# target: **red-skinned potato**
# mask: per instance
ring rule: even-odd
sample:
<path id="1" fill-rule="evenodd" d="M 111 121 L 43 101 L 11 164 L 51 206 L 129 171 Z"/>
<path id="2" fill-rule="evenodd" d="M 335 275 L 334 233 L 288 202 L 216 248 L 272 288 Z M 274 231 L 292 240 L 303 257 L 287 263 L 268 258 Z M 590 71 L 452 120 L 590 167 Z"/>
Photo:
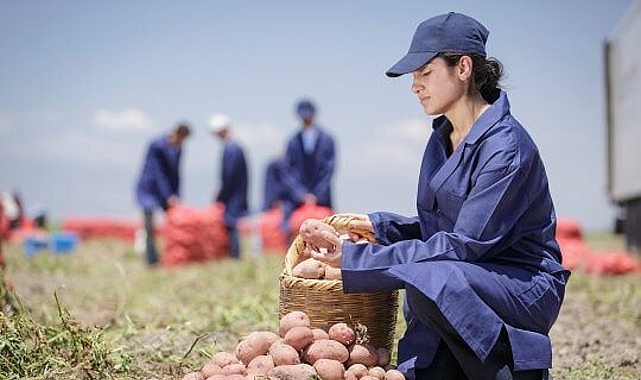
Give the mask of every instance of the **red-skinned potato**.
<path id="1" fill-rule="evenodd" d="M 364 365 L 360 363 L 356 363 L 351 365 L 347 368 L 347 372 L 353 373 L 354 374 L 356 378 L 360 378 L 368 374 L 368 368 Z"/>
<path id="2" fill-rule="evenodd" d="M 357 380 L 359 379 L 354 373 L 346 371 L 344 374 L 344 380 Z"/>
<path id="3" fill-rule="evenodd" d="M 312 328 L 312 331 L 314 336 L 314 340 L 325 339 L 329 339 L 329 334 L 324 330 L 320 328 Z"/>
<path id="4" fill-rule="evenodd" d="M 330 327 L 328 331 L 329 339 L 338 341 L 347 347 L 351 346 L 356 340 L 356 335 L 354 330 L 345 323 L 340 322 L 334 324 Z"/>
<path id="5" fill-rule="evenodd" d="M 310 327 L 311 323 L 309 318 L 305 312 L 301 311 L 291 311 L 282 317 L 279 322 L 279 334 L 283 337 L 290 328 L 297 326 L 301 326 Z"/>
<path id="6" fill-rule="evenodd" d="M 391 369 L 386 371 L 385 380 L 405 380 L 405 377 L 402 372 L 399 371 L 395 369 Z"/>
<path id="7" fill-rule="evenodd" d="M 283 365 L 293 365 L 300 364 L 300 355 L 298 351 L 291 346 L 280 340 L 275 342 L 270 347 L 268 352 L 272 359 L 275 367 Z"/>
<path id="8" fill-rule="evenodd" d="M 318 359 L 332 359 L 344 363 L 349 357 L 349 353 L 346 347 L 341 343 L 337 341 L 329 339 L 321 339 L 315 341 L 306 348 L 303 353 L 304 361 L 313 365 Z"/>
<path id="9" fill-rule="evenodd" d="M 182 380 L 204 380 L 204 379 L 203 375 L 199 372 L 191 372 L 186 374 L 185 374 Z"/>
<path id="10" fill-rule="evenodd" d="M 240 363 L 240 360 L 234 355 L 230 353 L 226 352 L 222 351 L 224 352 L 219 352 L 215 354 L 212 358 L 210 362 L 217 365 L 222 368 L 230 364 L 236 363 Z"/>
<path id="11" fill-rule="evenodd" d="M 340 268 L 337 268 L 330 265 L 325 265 L 324 269 L 325 269 L 324 275 L 324 279 L 331 280 L 341 280 L 342 278 L 342 272 Z"/>
<path id="12" fill-rule="evenodd" d="M 291 346 L 298 351 L 302 350 L 314 341 L 314 337 L 312 329 L 308 327 L 302 326 L 295 326 L 287 331 L 283 339 L 285 343 Z"/>
<path id="13" fill-rule="evenodd" d="M 370 367 L 368 370 L 368 375 L 373 376 L 379 379 L 380 380 L 385 380 L 385 376 L 386 372 L 382 367 L 378 366 L 373 366 L 375 367 Z"/>
<path id="14" fill-rule="evenodd" d="M 255 375 L 266 375 L 271 369 L 275 367 L 274 362 L 272 356 L 268 355 L 259 355 L 253 359 L 247 366 L 247 373 Z"/>
<path id="15" fill-rule="evenodd" d="M 239 374 L 244 376 L 247 374 L 246 367 L 244 364 L 240 363 L 235 363 L 237 364 L 230 364 L 222 368 L 222 374 L 223 374 L 227 376 L 235 374 Z"/>
<path id="16" fill-rule="evenodd" d="M 315 362 L 313 366 L 317 373 L 319 377 L 323 380 L 343 380 L 344 378 L 345 369 L 342 363 L 338 361 L 330 359 L 320 359 Z"/>
<path id="17" fill-rule="evenodd" d="M 272 369 L 268 375 L 282 380 L 291 379 L 308 379 L 316 374 L 315 368 L 308 364 L 302 363 L 295 365 L 285 365 L 277 366 Z"/>
<path id="18" fill-rule="evenodd" d="M 225 380 L 245 380 L 246 376 L 247 375 L 236 374 L 232 374 L 225 377 Z"/>
<path id="19" fill-rule="evenodd" d="M 236 356 L 244 365 L 247 365 L 251 360 L 260 355 L 264 355 L 268 352 L 269 348 L 275 341 L 279 339 L 278 335 L 269 331 L 257 331 L 250 334 L 237 345 L 235 350 Z"/>
<path id="20" fill-rule="evenodd" d="M 219 366 L 211 362 L 210 362 L 208 363 L 207 363 L 202 367 L 200 371 L 204 378 L 206 379 L 214 375 L 222 373 L 222 368 Z"/>
<path id="21" fill-rule="evenodd" d="M 310 279 L 320 279 L 324 277 L 326 264 L 316 259 L 312 258 L 308 258 L 295 265 L 292 270 L 292 275 L 295 277 Z"/>
<path id="22" fill-rule="evenodd" d="M 360 380 L 379 380 L 378 378 L 370 375 L 366 375 L 362 377 L 361 376 Z"/>
<path id="23" fill-rule="evenodd" d="M 358 363 L 362 364 L 369 368 L 378 364 L 378 358 L 376 350 L 373 346 L 367 343 L 362 344 L 355 344 L 349 348 L 349 357 L 347 361 L 347 365 L 349 366 L 353 364 Z"/>
<path id="24" fill-rule="evenodd" d="M 328 224 L 318 219 L 306 219 L 301 225 L 299 229 L 299 234 L 307 244 L 317 248 L 325 248 L 332 251 L 334 248 L 332 242 L 323 237 L 323 232 L 327 232 L 328 234 L 338 236 L 338 234 L 334 228 Z"/>

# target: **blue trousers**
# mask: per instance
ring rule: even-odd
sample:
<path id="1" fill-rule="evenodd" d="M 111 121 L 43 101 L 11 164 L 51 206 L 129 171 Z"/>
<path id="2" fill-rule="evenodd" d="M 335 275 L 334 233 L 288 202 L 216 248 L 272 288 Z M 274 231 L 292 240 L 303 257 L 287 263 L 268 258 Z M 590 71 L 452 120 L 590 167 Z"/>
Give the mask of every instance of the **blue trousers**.
<path id="1" fill-rule="evenodd" d="M 442 314 L 436 303 L 431 300 L 414 287 L 408 286 L 406 290 L 406 295 L 409 305 L 422 323 L 436 331 L 441 338 L 435 357 L 428 368 L 416 369 L 416 380 L 548 380 L 548 370 L 520 371 L 516 372 L 511 369 L 512 358 L 505 330 L 501 333 L 498 341 L 484 362 L 479 359 Z"/>
<path id="2" fill-rule="evenodd" d="M 155 231 L 153 210 L 144 210 L 143 214 L 144 216 L 144 226 L 146 235 L 145 250 L 146 260 L 148 265 L 152 266 L 158 263 L 158 257 L 155 242 Z"/>

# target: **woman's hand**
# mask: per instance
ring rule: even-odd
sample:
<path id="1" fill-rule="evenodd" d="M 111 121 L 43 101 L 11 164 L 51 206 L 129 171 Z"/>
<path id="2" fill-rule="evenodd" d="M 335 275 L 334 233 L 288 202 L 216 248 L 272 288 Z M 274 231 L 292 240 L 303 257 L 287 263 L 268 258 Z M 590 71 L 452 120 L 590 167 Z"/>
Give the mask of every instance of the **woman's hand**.
<path id="1" fill-rule="evenodd" d="M 343 240 L 338 236 L 328 231 L 320 231 L 320 237 L 325 241 L 331 244 L 332 249 L 327 249 L 311 250 L 311 256 L 316 259 L 336 268 L 340 268 L 342 260 L 342 244 Z"/>
<path id="2" fill-rule="evenodd" d="M 339 215 L 347 217 L 354 219 L 349 222 L 349 237 L 352 242 L 361 242 L 368 235 L 374 235 L 375 233 L 372 223 L 368 216 L 364 214 L 348 213 L 343 213 Z"/>

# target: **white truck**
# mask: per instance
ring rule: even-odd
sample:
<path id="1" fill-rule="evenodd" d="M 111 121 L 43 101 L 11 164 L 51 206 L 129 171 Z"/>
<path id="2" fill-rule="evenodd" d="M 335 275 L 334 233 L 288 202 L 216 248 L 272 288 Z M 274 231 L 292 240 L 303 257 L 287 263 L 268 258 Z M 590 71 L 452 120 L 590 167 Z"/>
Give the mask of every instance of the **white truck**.
<path id="1" fill-rule="evenodd" d="M 625 234 L 627 248 L 632 251 L 641 252 L 641 0 L 633 0 L 629 8 L 604 44 L 605 66 L 607 165 L 607 189 L 610 200 L 619 207 L 620 212 L 615 224 L 615 232 Z"/>

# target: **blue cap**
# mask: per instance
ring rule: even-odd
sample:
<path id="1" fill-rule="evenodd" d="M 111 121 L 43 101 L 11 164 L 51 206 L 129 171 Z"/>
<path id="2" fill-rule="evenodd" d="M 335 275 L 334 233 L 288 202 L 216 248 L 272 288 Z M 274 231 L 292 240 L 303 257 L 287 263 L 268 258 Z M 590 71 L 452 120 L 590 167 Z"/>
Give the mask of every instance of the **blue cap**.
<path id="1" fill-rule="evenodd" d="M 489 32 L 481 23 L 470 17 L 460 13 L 450 12 L 426 20 L 421 23 L 414 34 L 408 53 L 385 73 L 390 77 L 395 77 L 412 72 L 427 63 L 440 53 L 446 52 L 469 53 L 475 53 L 485 57 L 486 53 L 485 46 Z"/>
<path id="2" fill-rule="evenodd" d="M 300 118 L 309 118 L 313 116 L 315 112 L 315 108 L 314 103 L 307 99 L 303 99 L 297 103 L 296 110 L 296 112 Z"/>

